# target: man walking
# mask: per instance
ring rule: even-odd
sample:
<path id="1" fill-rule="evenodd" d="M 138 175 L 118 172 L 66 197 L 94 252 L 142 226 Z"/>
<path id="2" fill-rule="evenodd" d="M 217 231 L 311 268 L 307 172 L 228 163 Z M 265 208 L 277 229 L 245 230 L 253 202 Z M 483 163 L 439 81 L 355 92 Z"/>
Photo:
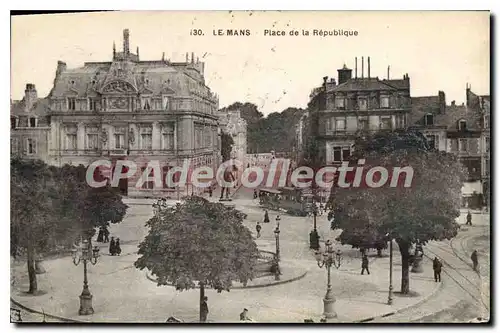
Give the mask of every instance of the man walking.
<path id="1" fill-rule="evenodd" d="M 260 232 L 262 227 L 261 226 L 259 221 L 257 221 L 256 229 L 257 233 L 257 238 L 261 237 L 260 236 Z"/>
<path id="2" fill-rule="evenodd" d="M 442 264 L 438 258 L 436 256 L 433 261 L 433 265 L 434 275 L 435 282 L 441 282 L 441 272 Z"/>
<path id="3" fill-rule="evenodd" d="M 364 271 L 366 270 L 367 274 L 370 275 L 369 268 L 369 263 L 368 258 L 366 254 L 363 254 L 362 261 L 362 268 L 361 275 L 364 275 Z"/>
<path id="4" fill-rule="evenodd" d="M 476 272 L 478 272 L 478 255 L 477 250 L 474 250 L 471 256 L 471 258 L 473 265 L 473 270 Z"/>
<path id="5" fill-rule="evenodd" d="M 204 323 L 205 321 L 206 323 L 207 317 L 209 312 L 207 303 L 208 299 L 209 298 L 205 296 L 203 299 L 203 300 L 200 305 L 200 322 Z"/>
<path id="6" fill-rule="evenodd" d="M 466 225 L 468 225 L 472 226 L 472 216 L 470 210 L 469 210 L 466 217 Z"/>

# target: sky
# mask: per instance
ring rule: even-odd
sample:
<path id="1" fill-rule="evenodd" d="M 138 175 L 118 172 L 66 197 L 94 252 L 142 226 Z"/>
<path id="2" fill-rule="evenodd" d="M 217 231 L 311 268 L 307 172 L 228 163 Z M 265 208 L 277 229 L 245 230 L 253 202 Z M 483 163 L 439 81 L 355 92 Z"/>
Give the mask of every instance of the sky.
<path id="1" fill-rule="evenodd" d="M 465 87 L 468 82 L 476 94 L 490 94 L 490 18 L 488 12 L 364 12 L 250 11 L 230 12 L 226 11 L 196 12 L 139 11 L 17 16 L 11 19 L 11 99 L 22 99 L 26 83 L 35 83 L 40 98 L 46 96 L 52 87 L 58 60 L 65 61 L 69 68 L 81 67 L 85 61 L 110 61 L 112 57 L 112 45 L 115 40 L 118 52 L 122 50 L 123 29 L 130 29 L 130 46 L 132 53 L 139 46 L 141 60 L 160 60 L 163 52 L 170 61 L 185 61 L 185 52 L 194 52 L 196 57 L 205 62 L 205 81 L 212 91 L 218 94 L 221 108 L 238 101 L 255 103 L 263 114 L 282 111 L 288 107 L 306 107 L 312 89 L 321 85 L 324 75 L 337 79 L 337 70 L 345 64 L 354 70 L 354 58 L 358 57 L 358 76 L 361 76 L 361 56 L 365 59 L 364 74 L 367 75 L 367 56 L 371 58 L 371 77 L 387 78 L 387 66 L 390 65 L 390 79 L 402 78 L 406 72 L 410 78 L 412 96 L 436 95 L 440 89 L 445 92 L 448 105 L 453 99 L 458 104 L 465 102 Z M 357 36 L 313 36 L 313 29 L 327 31 L 340 30 L 357 32 Z M 213 30 L 248 29 L 251 36 L 213 36 Z M 284 31 L 286 36 L 265 36 L 264 30 Z M 202 30 L 203 36 L 190 35 L 193 29 Z M 299 36 L 289 36 L 291 30 L 298 31 Z M 302 36 L 302 30 L 310 31 L 310 36 Z"/>

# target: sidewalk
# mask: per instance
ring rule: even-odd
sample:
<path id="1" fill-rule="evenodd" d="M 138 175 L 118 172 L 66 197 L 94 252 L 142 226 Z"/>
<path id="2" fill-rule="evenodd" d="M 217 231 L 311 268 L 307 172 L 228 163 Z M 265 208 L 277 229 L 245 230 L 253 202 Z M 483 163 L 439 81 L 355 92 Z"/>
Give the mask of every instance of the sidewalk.
<path id="1" fill-rule="evenodd" d="M 117 257 L 105 256 L 101 257 L 97 265 L 89 265 L 88 270 L 89 288 L 93 295 L 94 316 L 78 316 L 79 301 L 78 297 L 82 290 L 83 266 L 74 267 L 70 257 L 51 260 L 44 263 L 47 273 L 37 276 L 39 289 L 45 291 L 43 295 L 34 297 L 23 293 L 29 287 L 24 263 L 20 263 L 11 269 L 17 277 L 17 283 L 11 290 L 11 297 L 22 305 L 34 310 L 61 317 L 79 321 L 106 322 L 163 322 L 171 315 L 188 322 L 197 320 L 198 312 L 199 290 L 177 291 L 172 287 L 165 286 L 159 287 L 146 277 L 146 272 L 137 270 L 132 264 L 136 260 L 135 245 L 123 245 L 123 253 L 128 254 Z M 234 289 L 229 292 L 218 293 L 213 290 L 207 290 L 205 294 L 209 297 L 210 320 L 214 322 L 234 322 L 243 308 L 249 308 L 251 316 L 259 322 L 303 322 L 307 317 L 319 321 L 323 306 L 322 301 L 326 288 L 326 270 L 318 268 L 311 253 L 310 258 L 304 258 L 300 260 L 284 259 L 284 263 L 299 267 L 307 267 L 310 271 L 304 278 L 294 282 L 261 288 Z M 339 322 L 360 321 L 394 312 L 424 300 L 435 292 L 439 284 L 434 283 L 429 272 L 429 262 L 425 263 L 426 273 L 411 275 L 411 289 L 419 294 L 415 297 L 399 297 L 395 294 L 393 306 L 386 305 L 388 282 L 388 258 L 372 260 L 370 267 L 371 275 L 359 275 L 359 261 L 346 258 L 344 265 L 338 270 L 332 267 L 332 287 L 337 299 L 336 308 Z M 396 255 L 394 274 L 395 291 L 398 289 L 401 268 Z"/>

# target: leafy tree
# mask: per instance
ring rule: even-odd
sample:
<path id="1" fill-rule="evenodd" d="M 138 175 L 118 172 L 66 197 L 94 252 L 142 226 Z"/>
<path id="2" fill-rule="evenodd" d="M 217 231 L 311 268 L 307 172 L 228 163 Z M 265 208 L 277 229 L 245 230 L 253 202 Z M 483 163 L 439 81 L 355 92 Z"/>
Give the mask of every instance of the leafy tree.
<path id="1" fill-rule="evenodd" d="M 158 286 L 172 284 L 179 290 L 186 290 L 194 288 L 198 284 L 200 288 L 200 301 L 204 298 L 205 287 L 211 287 L 220 292 L 224 290 L 229 291 L 233 281 L 239 281 L 245 283 L 254 277 L 254 269 L 258 256 L 258 250 L 250 232 L 242 223 L 246 215 L 233 208 L 217 203 L 212 203 L 200 197 L 187 197 L 182 203 L 170 208 L 163 209 L 146 223 L 149 228 L 149 233 L 139 247 L 139 257 L 134 265 L 141 270 L 146 268 L 157 277 Z"/>
<path id="2" fill-rule="evenodd" d="M 350 245 L 354 248 L 358 248 L 362 251 L 369 249 L 377 249 L 378 256 L 381 256 L 381 251 L 387 247 L 387 237 L 379 233 L 376 226 L 370 224 L 364 211 L 359 211 L 356 216 L 351 216 L 349 224 L 344 224 L 342 232 L 337 239 L 342 245 L 346 244 Z M 336 220 L 334 220 L 332 229 L 336 229 L 338 226 Z"/>
<path id="3" fill-rule="evenodd" d="M 221 153 L 223 160 L 223 162 L 227 161 L 231 159 L 231 153 L 234 143 L 232 136 L 224 132 L 222 132 L 221 139 Z"/>
<path id="4" fill-rule="evenodd" d="M 425 137 L 420 132 L 380 132 L 371 137 L 358 138 L 352 160 L 357 161 L 362 158 L 366 160 L 365 175 L 368 168 L 366 166 L 382 166 L 391 171 L 393 167 L 411 166 L 413 170 L 413 179 L 410 187 L 399 186 L 395 187 L 384 186 L 379 188 L 355 187 L 343 188 L 333 187 L 329 203 L 339 229 L 348 229 L 352 222 L 360 219 L 359 212 L 363 212 L 367 215 L 363 219 L 371 228 L 375 228 L 379 235 L 386 235 L 397 242 L 402 258 L 401 293 L 409 293 L 409 253 L 410 245 L 419 241 L 424 244 L 431 240 L 449 239 L 457 235 L 458 224 L 454 221 L 460 214 L 461 189 L 464 171 L 455 155 L 430 149 Z M 402 185 L 405 178 L 405 174 L 401 174 L 397 184 Z M 351 183 L 353 174 L 345 178 Z"/>
<path id="5" fill-rule="evenodd" d="M 54 231 L 57 230 L 53 217 L 54 195 L 52 184 L 51 174 L 46 164 L 39 160 L 30 160 L 24 161 L 14 157 L 11 161 L 11 187 L 11 255 L 16 256 L 22 251 L 26 251 L 29 282 L 29 289 L 28 293 L 34 294 L 37 290 L 37 282 L 35 270 L 35 261 L 37 252 L 45 250 L 53 245 L 55 241 L 55 235 Z"/>
<path id="6" fill-rule="evenodd" d="M 221 110 L 221 111 L 234 110 L 239 110 L 242 118 L 247 122 L 247 144 L 249 153 L 256 153 L 269 152 L 273 150 L 277 152 L 291 152 L 294 146 L 295 138 L 295 127 L 305 110 L 298 108 L 288 108 L 280 112 L 273 112 L 266 117 L 260 112 L 255 104 L 249 103 L 244 103 L 236 102 Z"/>
<path id="7" fill-rule="evenodd" d="M 61 246 L 65 248 L 71 247 L 80 237 L 91 238 L 95 232 L 94 228 L 120 222 L 126 213 L 127 206 L 121 201 L 121 197 L 116 189 L 108 187 L 100 188 L 91 188 L 86 182 L 86 168 L 81 165 L 76 167 L 67 165 L 60 168 L 47 165 L 39 160 L 23 160 L 14 157 L 11 161 L 11 255 L 15 256 L 26 249 L 30 285 L 29 292 L 34 294 L 37 290 L 37 285 L 34 262 L 37 254 L 47 253 Z"/>

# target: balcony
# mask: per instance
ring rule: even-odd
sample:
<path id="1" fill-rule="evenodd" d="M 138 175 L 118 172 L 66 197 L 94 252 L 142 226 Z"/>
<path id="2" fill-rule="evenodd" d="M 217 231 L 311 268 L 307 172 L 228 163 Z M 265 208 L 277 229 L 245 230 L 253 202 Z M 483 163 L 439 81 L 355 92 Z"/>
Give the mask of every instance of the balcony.
<path id="1" fill-rule="evenodd" d="M 111 149 L 113 150 L 109 150 L 109 156 L 127 156 L 128 154 L 128 149 Z"/>

